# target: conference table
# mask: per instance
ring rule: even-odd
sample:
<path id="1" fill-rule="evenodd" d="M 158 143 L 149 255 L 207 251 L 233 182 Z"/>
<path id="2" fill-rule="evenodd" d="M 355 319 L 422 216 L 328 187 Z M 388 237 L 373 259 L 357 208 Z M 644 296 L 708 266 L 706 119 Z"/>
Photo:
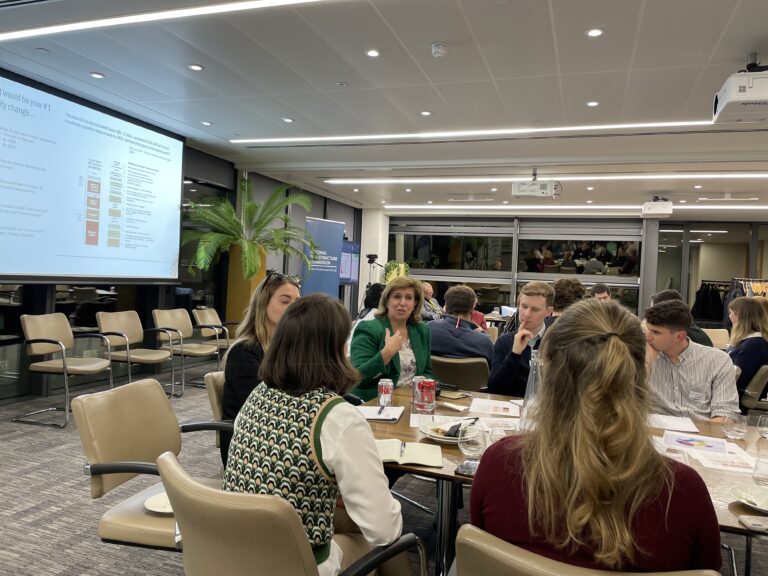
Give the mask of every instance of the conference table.
<path id="1" fill-rule="evenodd" d="M 436 576 L 442 576 L 447 573 L 455 556 L 455 539 L 458 528 L 457 523 L 458 505 L 460 501 L 462 486 L 470 484 L 473 479 L 455 474 L 455 468 L 466 459 L 457 445 L 440 443 L 442 450 L 443 464 L 442 468 L 385 463 L 385 467 L 435 479 L 437 483 L 437 518 L 435 572 Z M 717 516 L 721 531 L 746 537 L 745 575 L 749 576 L 751 568 L 751 549 L 753 537 L 767 538 L 747 529 L 738 520 L 739 515 L 761 515 L 735 499 L 731 492 L 733 487 L 740 484 L 752 485 L 752 477 L 747 474 L 706 468 L 693 458 L 689 458 L 689 465 L 697 470 L 707 485 Z M 392 406 L 404 406 L 404 412 L 396 423 L 368 421 L 376 439 L 394 438 L 406 442 L 435 443 L 416 427 L 410 428 L 411 402 L 411 388 L 395 388 L 392 398 Z M 757 453 L 757 443 L 760 438 L 756 428 L 749 426 L 746 438 L 734 442 L 754 457 Z M 467 392 L 469 397 L 448 402 L 469 407 L 473 398 L 477 398 L 507 401 L 510 397 L 477 392 Z M 701 435 L 724 438 L 719 424 L 708 421 L 695 421 Z M 435 415 L 450 416 L 460 419 L 469 416 L 493 416 L 489 414 L 455 411 L 441 406 L 439 397 Z M 663 430 L 651 429 L 655 435 L 663 435 Z M 368 403 L 375 404 L 376 398 Z"/>

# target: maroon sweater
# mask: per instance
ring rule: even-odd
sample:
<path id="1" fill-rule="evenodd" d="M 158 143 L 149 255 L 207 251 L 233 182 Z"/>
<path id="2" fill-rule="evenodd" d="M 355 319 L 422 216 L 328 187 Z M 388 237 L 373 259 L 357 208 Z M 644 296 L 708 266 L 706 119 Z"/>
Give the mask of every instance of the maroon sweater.
<path id="1" fill-rule="evenodd" d="M 636 542 L 645 553 L 636 553 L 634 566 L 624 566 L 622 570 L 642 572 L 708 569 L 719 571 L 721 562 L 719 526 L 710 495 L 702 479 L 691 467 L 673 461 L 674 487 L 667 514 L 668 491 L 664 489 L 659 497 L 640 508 L 635 517 L 632 527 Z M 540 555 L 569 564 L 596 569 L 609 569 L 594 559 L 592 548 L 581 547 L 572 555 L 566 550 L 559 550 L 539 537 L 532 536 L 528 525 L 527 504 L 522 473 L 520 436 L 512 436 L 495 443 L 486 450 L 472 484 L 471 499 L 471 518 L 472 524 L 504 540 Z"/>

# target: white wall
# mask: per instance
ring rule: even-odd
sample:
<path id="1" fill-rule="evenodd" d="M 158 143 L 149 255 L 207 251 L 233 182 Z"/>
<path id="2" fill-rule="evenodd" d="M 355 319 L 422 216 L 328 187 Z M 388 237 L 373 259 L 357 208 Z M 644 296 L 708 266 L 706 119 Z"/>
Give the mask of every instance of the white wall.
<path id="1" fill-rule="evenodd" d="M 699 259 L 699 278 L 696 287 L 702 280 L 716 280 L 727 281 L 734 277 L 746 277 L 748 272 L 748 243 L 705 243 L 700 244 Z"/>
<path id="2" fill-rule="evenodd" d="M 378 254 L 377 262 L 383 265 L 388 261 L 389 229 L 389 216 L 379 209 L 364 209 L 362 215 L 362 232 L 361 243 L 359 307 L 362 305 L 365 289 L 368 283 L 370 267 L 367 261 L 366 254 Z M 383 275 L 383 268 L 377 267 L 371 282 L 378 282 Z"/>

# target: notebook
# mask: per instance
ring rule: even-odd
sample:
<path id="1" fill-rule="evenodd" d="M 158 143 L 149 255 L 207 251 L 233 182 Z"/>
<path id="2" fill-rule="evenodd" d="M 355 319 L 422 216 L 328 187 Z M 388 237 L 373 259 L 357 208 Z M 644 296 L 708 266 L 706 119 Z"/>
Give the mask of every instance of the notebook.
<path id="1" fill-rule="evenodd" d="M 367 421 L 389 422 L 397 422 L 403 413 L 405 407 L 401 406 L 392 406 L 386 407 L 382 410 L 380 406 L 366 406 L 362 405 L 356 407 Z"/>
<path id="2" fill-rule="evenodd" d="M 413 442 L 408 443 L 395 439 L 383 439 L 375 441 L 382 462 L 394 462 L 401 465 L 406 464 L 413 464 L 426 466 L 439 467 L 443 466 L 441 447 L 436 445 Z"/>

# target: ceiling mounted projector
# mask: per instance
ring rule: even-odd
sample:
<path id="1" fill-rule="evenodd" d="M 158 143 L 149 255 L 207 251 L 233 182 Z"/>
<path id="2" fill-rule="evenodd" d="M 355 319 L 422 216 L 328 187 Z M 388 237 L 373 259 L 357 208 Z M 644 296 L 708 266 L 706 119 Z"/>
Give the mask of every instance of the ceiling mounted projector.
<path id="1" fill-rule="evenodd" d="M 768 72 L 755 72 L 753 73 L 737 73 L 729 76 L 714 98 L 713 107 L 713 119 L 715 123 L 740 122 L 762 122 L 768 120 Z"/>
<path id="2" fill-rule="evenodd" d="M 556 195 L 556 183 L 553 181 L 532 181 L 528 182 L 514 182 L 512 185 L 512 196 L 524 196 L 547 197 L 552 197 Z"/>

